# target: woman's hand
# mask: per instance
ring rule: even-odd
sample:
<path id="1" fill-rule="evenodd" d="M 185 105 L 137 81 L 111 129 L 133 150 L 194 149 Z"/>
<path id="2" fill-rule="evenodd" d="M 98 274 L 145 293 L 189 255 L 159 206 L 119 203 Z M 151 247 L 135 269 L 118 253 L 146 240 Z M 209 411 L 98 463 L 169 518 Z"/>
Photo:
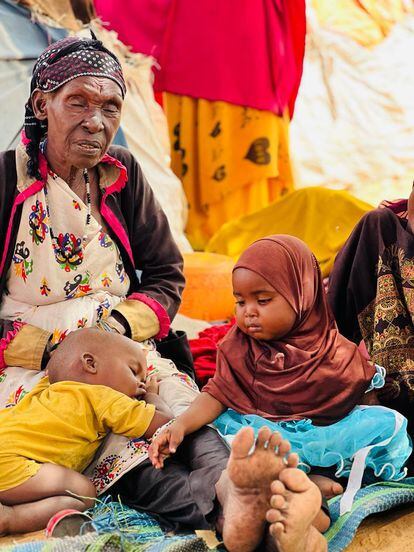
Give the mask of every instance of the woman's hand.
<path id="1" fill-rule="evenodd" d="M 153 465 L 156 469 L 160 469 L 164 467 L 164 461 L 167 457 L 176 452 L 178 447 L 184 439 L 185 435 L 184 427 L 178 422 L 176 421 L 168 427 L 155 438 L 149 448 L 149 457 Z"/>

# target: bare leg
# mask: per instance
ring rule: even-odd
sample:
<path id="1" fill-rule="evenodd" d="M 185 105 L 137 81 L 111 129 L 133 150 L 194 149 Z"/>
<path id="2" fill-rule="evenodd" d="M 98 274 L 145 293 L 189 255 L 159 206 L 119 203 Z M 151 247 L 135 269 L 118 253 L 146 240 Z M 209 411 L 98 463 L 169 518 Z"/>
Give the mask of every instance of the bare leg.
<path id="1" fill-rule="evenodd" d="M 329 499 L 344 492 L 344 490 L 341 484 L 328 477 L 321 475 L 314 475 L 310 474 L 309 477 L 319 488 L 323 496 L 327 499 Z"/>
<path id="2" fill-rule="evenodd" d="M 270 525 L 269 531 L 274 540 L 275 549 L 279 552 L 327 552 L 327 542 L 313 524 L 320 514 L 321 500 L 321 493 L 317 486 L 301 471 L 295 468 L 286 468 L 279 474 L 279 480 L 272 482 L 271 486 L 272 496 L 270 500 L 271 509 L 266 513 L 266 518 Z"/>
<path id="3" fill-rule="evenodd" d="M 85 476 L 67 468 L 51 464 L 43 464 L 37 474 L 22 484 L 9 490 L 0 492 L 0 534 L 27 532 L 39 530 L 45 528 L 48 521 L 54 514 L 63 509 L 70 508 L 82 511 L 93 505 L 96 492 L 94 485 Z M 69 496 L 72 494 L 76 495 L 80 498 Z"/>
<path id="4" fill-rule="evenodd" d="M 280 434 L 271 432 L 267 427 L 263 427 L 259 432 L 255 447 L 252 453 L 249 452 L 255 443 L 253 429 L 244 427 L 236 436 L 232 445 L 232 449 L 227 468 L 223 473 L 217 485 L 217 496 L 223 510 L 223 525 L 222 532 L 225 546 L 231 552 L 251 552 L 257 548 L 263 539 L 266 523 L 265 517 L 271 495 L 270 484 L 279 474 L 286 465 L 284 460 L 290 449 L 290 444 L 281 438 Z"/>

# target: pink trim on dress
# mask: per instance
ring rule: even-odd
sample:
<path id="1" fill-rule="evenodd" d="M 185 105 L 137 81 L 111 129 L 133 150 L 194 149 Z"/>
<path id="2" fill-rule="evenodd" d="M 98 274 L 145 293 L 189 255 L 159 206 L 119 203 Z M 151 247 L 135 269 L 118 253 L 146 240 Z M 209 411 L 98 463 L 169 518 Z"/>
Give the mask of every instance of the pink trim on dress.
<path id="1" fill-rule="evenodd" d="M 11 342 L 16 336 L 17 334 L 26 323 L 15 321 L 13 324 L 13 330 L 8 331 L 5 337 L 0 340 L 0 375 L 7 366 L 4 358 L 4 354 L 8 346 Z"/>
<path id="2" fill-rule="evenodd" d="M 120 174 L 117 180 L 107 188 L 108 193 L 118 192 L 122 190 L 125 186 L 128 179 L 127 170 L 125 166 L 117 159 L 113 157 L 106 153 L 101 160 L 102 163 L 107 163 L 107 164 L 116 166 L 120 170 Z"/>
<path id="3" fill-rule="evenodd" d="M 17 195 L 14 202 L 11 213 L 7 230 L 4 248 L 3 251 L 3 255 L 0 266 L 0 275 L 2 274 L 4 267 L 8 251 L 11 238 L 12 226 L 13 221 L 17 207 L 22 203 L 29 197 L 42 189 L 44 185 L 43 181 L 37 180 L 25 190 Z"/>
<path id="4" fill-rule="evenodd" d="M 36 180 L 24 190 L 17 195 L 14 201 L 8 225 L 2 259 L 0 266 L 0 275 L 2 274 L 4 267 L 8 251 L 11 238 L 12 226 L 16 210 L 19 205 L 24 202 L 27 198 L 41 190 L 44 186 L 47 179 L 47 169 L 48 171 L 47 161 L 44 155 L 39 150 L 39 170 L 42 180 Z M 21 135 L 23 144 L 26 145 L 30 142 L 23 131 Z"/>
<path id="5" fill-rule="evenodd" d="M 127 297 L 127 300 L 135 300 L 140 301 L 145 304 L 153 310 L 157 317 L 160 325 L 160 329 L 158 333 L 155 337 L 155 339 L 161 339 L 167 336 L 169 331 L 171 322 L 167 312 L 163 306 L 156 300 L 152 298 L 147 295 L 140 293 L 133 293 Z"/>
<path id="6" fill-rule="evenodd" d="M 24 146 L 27 146 L 30 142 L 31 140 L 28 139 L 26 135 L 24 128 L 21 132 L 21 139 Z"/>
<path id="7" fill-rule="evenodd" d="M 129 256 L 134 267 L 135 263 L 129 238 L 127 233 L 119 220 L 110 208 L 106 205 L 106 198 L 112 193 L 121 191 L 125 187 L 128 177 L 126 167 L 118 160 L 106 153 L 100 162 L 116 166 L 120 170 L 120 174 L 117 180 L 106 188 L 102 198 L 100 212 L 119 238 Z"/>
<path id="8" fill-rule="evenodd" d="M 107 189 L 102 198 L 100 211 L 102 215 L 109 225 L 114 231 L 120 240 L 128 254 L 129 257 L 134 267 L 135 267 L 135 263 L 128 235 L 121 223 L 110 208 L 105 204 L 106 199 L 109 194 L 109 189 Z"/>
<path id="9" fill-rule="evenodd" d="M 19 205 L 24 202 L 27 198 L 41 190 L 44 186 L 47 179 L 47 174 L 48 168 L 47 161 L 44 155 L 39 150 L 39 170 L 42 180 L 36 180 L 27 188 L 18 194 L 15 198 L 10 217 L 6 234 L 5 245 L 4 244 L 3 254 L 0 266 L 0 275 L 2 274 L 4 267 L 8 251 L 11 238 L 12 226 L 16 210 Z M 21 134 L 22 143 L 26 146 L 31 141 L 27 139 L 24 129 Z"/>

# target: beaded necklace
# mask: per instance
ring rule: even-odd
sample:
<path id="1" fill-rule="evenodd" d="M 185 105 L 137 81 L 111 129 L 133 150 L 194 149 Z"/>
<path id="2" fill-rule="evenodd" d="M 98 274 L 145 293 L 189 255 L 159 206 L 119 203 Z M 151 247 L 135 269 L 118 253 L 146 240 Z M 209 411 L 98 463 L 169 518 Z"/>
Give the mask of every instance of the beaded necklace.
<path id="1" fill-rule="evenodd" d="M 60 241 L 53 231 L 50 213 L 50 209 L 48 200 L 47 183 L 44 188 L 45 198 L 45 203 L 47 215 L 49 223 L 49 229 L 52 242 L 53 249 L 56 257 L 59 259 L 66 256 L 64 251 L 65 247 L 63 242 L 61 238 Z M 83 171 L 83 177 L 85 182 L 86 190 L 86 203 L 87 211 L 85 227 L 84 234 L 82 238 L 82 246 L 84 249 L 87 238 L 88 232 L 87 232 L 91 222 L 91 203 L 90 182 L 87 168 L 85 169 Z M 69 234 L 64 235 L 69 237 Z"/>

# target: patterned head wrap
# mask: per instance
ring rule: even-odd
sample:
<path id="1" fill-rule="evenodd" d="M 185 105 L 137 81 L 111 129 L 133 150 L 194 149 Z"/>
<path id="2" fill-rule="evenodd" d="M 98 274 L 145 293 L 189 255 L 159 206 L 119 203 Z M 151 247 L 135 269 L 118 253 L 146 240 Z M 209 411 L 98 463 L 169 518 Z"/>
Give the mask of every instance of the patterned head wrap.
<path id="1" fill-rule="evenodd" d="M 116 56 L 103 46 L 102 42 L 95 39 L 89 39 L 74 37 L 68 37 L 54 43 L 44 50 L 37 60 L 33 70 L 30 91 L 30 96 L 25 107 L 25 118 L 24 129 L 27 141 L 26 149 L 29 156 L 28 167 L 29 176 L 40 178 L 38 166 L 38 150 L 40 143 L 47 133 L 47 123 L 39 120 L 35 117 L 32 106 L 32 94 L 36 89 L 46 92 L 52 92 L 75 78 L 83 76 L 93 76 L 109 78 L 118 84 L 124 97 L 126 93 L 126 87 L 121 66 Z"/>

